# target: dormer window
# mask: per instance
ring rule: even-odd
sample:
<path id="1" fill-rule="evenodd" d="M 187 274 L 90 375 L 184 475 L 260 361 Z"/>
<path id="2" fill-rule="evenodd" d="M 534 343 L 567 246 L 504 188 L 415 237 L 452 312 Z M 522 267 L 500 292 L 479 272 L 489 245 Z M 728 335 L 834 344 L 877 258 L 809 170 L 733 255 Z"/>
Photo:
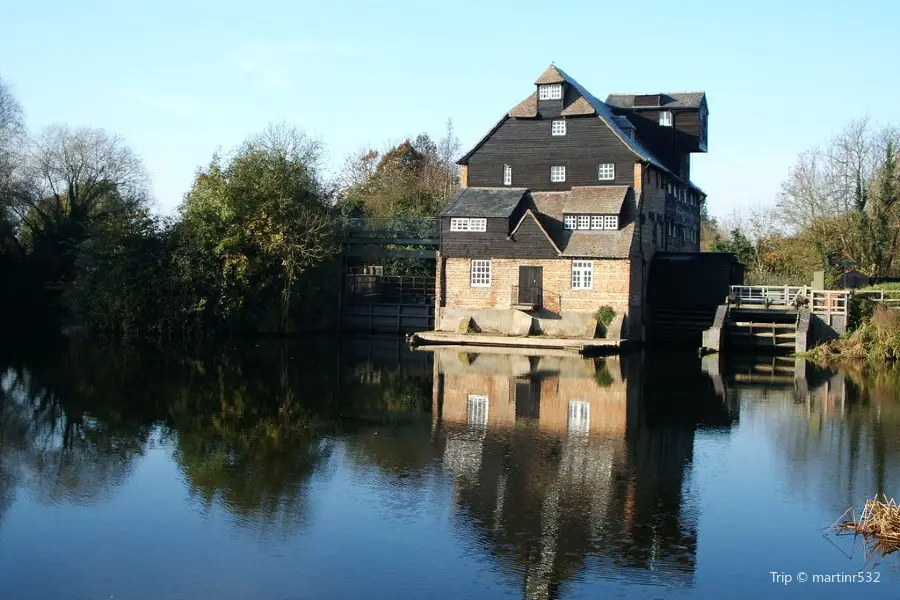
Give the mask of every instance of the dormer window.
<path id="1" fill-rule="evenodd" d="M 558 100 L 562 98 L 562 84 L 551 84 L 547 85 L 539 85 L 539 100 Z"/>
<path id="2" fill-rule="evenodd" d="M 619 220 L 618 215 L 586 215 L 566 214 L 563 219 L 564 223 L 564 228 L 568 230 L 618 230 Z"/>
<path id="3" fill-rule="evenodd" d="M 671 127 L 673 123 L 673 116 L 671 111 L 661 111 L 659 114 L 659 126 Z"/>
<path id="4" fill-rule="evenodd" d="M 512 168 L 508 165 L 503 165 L 503 185 L 507 186 L 512 185 Z"/>
<path id="5" fill-rule="evenodd" d="M 553 120 L 551 123 L 551 136 L 566 136 L 566 120 Z"/>

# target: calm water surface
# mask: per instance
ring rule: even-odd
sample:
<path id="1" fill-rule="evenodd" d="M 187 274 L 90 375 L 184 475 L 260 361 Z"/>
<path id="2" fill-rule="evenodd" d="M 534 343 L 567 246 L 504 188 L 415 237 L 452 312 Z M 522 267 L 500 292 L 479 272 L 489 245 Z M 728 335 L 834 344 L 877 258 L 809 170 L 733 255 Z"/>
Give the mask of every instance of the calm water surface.
<path id="1" fill-rule="evenodd" d="M 250 343 L 232 348 L 176 354 L 98 346 L 27 352 L 12 343 L 0 348 L 0 597 L 12 599 L 214 599 L 761 598 L 900 598 L 900 560 L 870 555 L 861 541 L 822 535 L 846 508 L 880 491 L 900 497 L 900 380 L 826 372 L 792 360 L 707 361 L 665 354 L 589 360 L 569 356 L 409 352 L 396 338 L 349 339 L 313 339 L 300 344 Z M 799 583 L 800 571 L 810 575 L 877 571 L 880 583 Z M 772 571 L 792 575 L 795 581 L 773 583 Z"/>

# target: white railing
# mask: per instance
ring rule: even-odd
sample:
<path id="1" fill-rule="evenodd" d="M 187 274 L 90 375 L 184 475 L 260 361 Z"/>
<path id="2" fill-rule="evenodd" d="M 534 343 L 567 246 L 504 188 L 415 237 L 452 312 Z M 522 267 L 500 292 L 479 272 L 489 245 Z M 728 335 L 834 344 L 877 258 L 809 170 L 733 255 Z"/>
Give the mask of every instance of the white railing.
<path id="1" fill-rule="evenodd" d="M 799 299 L 808 298 L 811 289 L 807 286 L 752 286 L 736 285 L 730 287 L 730 296 L 733 302 L 739 305 L 758 305 L 768 307 L 779 307 L 786 308 L 793 307 L 799 304 Z"/>
<path id="2" fill-rule="evenodd" d="M 865 290 L 861 291 L 854 291 L 853 296 L 884 304 L 889 307 L 900 308 L 900 290 Z"/>
<path id="3" fill-rule="evenodd" d="M 810 310 L 813 314 L 822 315 L 848 316 L 850 292 L 842 290 L 818 290 L 811 293 L 810 302 Z"/>

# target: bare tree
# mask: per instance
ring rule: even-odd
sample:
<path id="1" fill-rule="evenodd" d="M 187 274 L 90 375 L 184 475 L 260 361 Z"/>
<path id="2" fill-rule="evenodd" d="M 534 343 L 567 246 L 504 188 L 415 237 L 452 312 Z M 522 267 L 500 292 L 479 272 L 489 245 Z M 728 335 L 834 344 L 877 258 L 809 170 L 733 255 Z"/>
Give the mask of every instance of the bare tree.
<path id="1" fill-rule="evenodd" d="M 122 139 L 101 129 L 83 128 L 73 130 L 63 124 L 48 127 L 33 143 L 28 156 L 27 171 L 30 187 L 18 196 L 17 211 L 24 226 L 33 232 L 65 223 L 84 224 L 92 219 L 102 217 L 114 201 L 145 202 L 148 197 L 149 180 L 141 161 Z"/>
<path id="2" fill-rule="evenodd" d="M 825 144 L 801 154 L 782 186 L 778 206 L 781 219 L 791 233 L 804 233 L 815 246 L 824 266 L 828 266 L 830 259 L 839 258 L 876 272 L 880 267 L 873 264 L 873 243 L 870 224 L 872 215 L 880 210 L 873 202 L 873 185 L 884 168 L 886 152 L 889 143 L 896 143 L 898 133 L 892 128 L 874 129 L 866 118 L 849 123 L 844 129 Z"/>
<path id="3" fill-rule="evenodd" d="M 11 195 L 17 172 L 21 166 L 22 148 L 26 139 L 22 108 L 10 91 L 7 85 L 0 78 L 0 218 L 3 217 Z"/>

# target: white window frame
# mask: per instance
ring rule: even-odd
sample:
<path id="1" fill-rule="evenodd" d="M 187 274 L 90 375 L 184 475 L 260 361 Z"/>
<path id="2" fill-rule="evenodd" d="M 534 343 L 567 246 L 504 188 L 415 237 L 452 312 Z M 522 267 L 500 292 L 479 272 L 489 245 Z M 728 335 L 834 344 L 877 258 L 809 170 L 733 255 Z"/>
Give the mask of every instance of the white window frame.
<path id="1" fill-rule="evenodd" d="M 577 229 L 582 230 L 586 230 L 591 228 L 591 220 L 589 215 L 577 215 Z"/>
<path id="2" fill-rule="evenodd" d="M 566 181 L 566 166 L 555 165 L 550 167 L 550 182 L 559 183 Z"/>
<path id="3" fill-rule="evenodd" d="M 563 119 L 556 119 L 551 121 L 551 136 L 566 136 L 566 121 Z"/>
<path id="4" fill-rule="evenodd" d="M 564 216 L 564 228 L 567 230 L 572 230 L 576 229 L 577 225 L 577 216 L 575 215 L 568 214 Z"/>
<path id="5" fill-rule="evenodd" d="M 615 179 L 615 163 L 603 163 L 598 166 L 598 180 L 603 181 L 611 181 Z"/>
<path id="6" fill-rule="evenodd" d="M 488 423 L 489 409 L 489 399 L 488 395 L 469 394 L 467 398 L 467 423 L 469 426 L 486 427 Z"/>
<path id="7" fill-rule="evenodd" d="M 486 232 L 486 218 L 451 218 L 450 229 L 453 232 Z"/>
<path id="8" fill-rule="evenodd" d="M 470 266 L 470 287 L 490 287 L 491 283 L 491 271 L 492 269 L 491 260 L 473 259 Z"/>
<path id="9" fill-rule="evenodd" d="M 603 229 L 608 230 L 618 230 L 618 215 L 605 215 L 603 218 Z"/>
<path id="10" fill-rule="evenodd" d="M 572 275 L 571 277 L 573 290 L 589 290 L 593 289 L 593 261 L 586 261 L 572 260 Z"/>
<path id="11" fill-rule="evenodd" d="M 591 230 L 598 230 L 603 229 L 603 215 L 591 215 Z"/>
<path id="12" fill-rule="evenodd" d="M 573 399 L 568 402 L 567 430 L 571 434 L 588 435 L 590 427 L 590 403 L 585 400 L 577 400 Z"/>
<path id="13" fill-rule="evenodd" d="M 659 125 L 666 127 L 673 127 L 673 113 L 670 111 L 661 111 L 659 114 Z"/>
<path id="14" fill-rule="evenodd" d="M 503 184 L 507 186 L 512 185 L 512 170 L 510 165 L 504 164 L 503 167 Z"/>
<path id="15" fill-rule="evenodd" d="M 558 100 L 562 98 L 562 84 L 557 83 L 555 84 L 548 84 L 540 85 L 538 91 L 538 96 L 539 100 Z"/>

